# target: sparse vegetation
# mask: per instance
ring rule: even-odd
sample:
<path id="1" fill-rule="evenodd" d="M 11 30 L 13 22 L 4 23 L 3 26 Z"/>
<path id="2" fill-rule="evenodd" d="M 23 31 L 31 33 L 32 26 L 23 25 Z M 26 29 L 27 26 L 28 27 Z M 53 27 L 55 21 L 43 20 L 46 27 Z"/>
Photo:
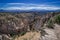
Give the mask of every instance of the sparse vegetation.
<path id="1" fill-rule="evenodd" d="M 16 35 L 18 36 L 15 36 L 14 40 L 33 40 L 36 39 L 34 40 L 39 39 L 36 37 L 40 37 L 40 32 L 35 32 L 37 31 L 33 32 L 29 31 L 31 32 L 28 32 L 22 36 L 18 35 L 20 36 Z"/>
<path id="2" fill-rule="evenodd" d="M 21 32 L 20 34 L 21 36 L 25 34 L 27 32 Z"/>
<path id="3" fill-rule="evenodd" d="M 53 23 L 52 19 L 50 19 L 47 24 L 48 29 L 49 28 L 53 28 Z"/>
<path id="4" fill-rule="evenodd" d="M 60 14 L 55 16 L 55 21 L 54 22 L 58 24 L 60 24 Z"/>
<path id="5" fill-rule="evenodd" d="M 10 34 L 13 39 L 11 40 L 13 40 L 17 37 L 22 36 L 26 34 L 26 32 L 22 32 L 18 34 L 12 34 L 14 33 Z M 26 40 L 25 38 L 24 40 Z"/>
<path id="6" fill-rule="evenodd" d="M 59 15 L 55 15 L 54 18 L 53 16 L 51 20 L 51 17 L 47 24 L 47 27 L 50 28 L 54 28 L 53 25 L 54 27 L 54 23 L 60 24 L 60 13 Z"/>

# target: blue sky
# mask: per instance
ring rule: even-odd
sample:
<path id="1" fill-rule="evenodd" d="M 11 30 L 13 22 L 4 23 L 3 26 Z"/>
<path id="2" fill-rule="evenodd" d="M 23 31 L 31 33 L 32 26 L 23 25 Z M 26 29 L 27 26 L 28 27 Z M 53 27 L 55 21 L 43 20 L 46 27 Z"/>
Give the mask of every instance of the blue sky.
<path id="1" fill-rule="evenodd" d="M 40 10 L 56 10 L 60 9 L 60 0 L 0 0 L 0 9 L 7 10 L 33 10 L 31 9 Z"/>

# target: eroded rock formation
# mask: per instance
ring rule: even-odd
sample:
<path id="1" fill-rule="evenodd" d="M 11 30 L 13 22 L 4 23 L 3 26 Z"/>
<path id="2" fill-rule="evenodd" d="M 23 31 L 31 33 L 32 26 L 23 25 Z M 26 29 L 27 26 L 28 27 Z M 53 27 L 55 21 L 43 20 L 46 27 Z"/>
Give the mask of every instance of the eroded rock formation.
<path id="1" fill-rule="evenodd" d="M 36 40 L 40 40 L 59 40 L 60 38 L 60 36 L 57 36 L 59 34 L 60 35 L 59 32 L 54 33 L 56 32 L 54 31 L 59 31 L 59 29 L 56 29 L 60 27 L 55 28 L 57 27 L 53 28 L 55 29 L 48 28 L 45 26 L 44 26 L 48 21 L 49 20 L 56 15 L 60 14 L 58 13 L 51 13 L 44 15 L 42 15 L 42 16 L 36 13 L 31 14 L 33 13 L 22 13 L 20 14 L 13 14 L 15 15 L 9 14 L 8 15 L 6 14 L 1 15 L 0 13 L 0 33 L 2 37 L 2 34 L 7 35 L 5 36 L 10 37 L 12 35 L 17 35 L 22 33 L 23 32 L 27 32 L 25 33 L 32 31 L 41 32 L 40 33 L 40 35 L 39 33 L 40 37 L 41 38 Z M 34 38 L 36 37 L 34 37 L 30 40 L 34 40 L 33 39 L 35 40 Z M 39 37 L 38 35 L 37 38 L 39 38 Z M 56 25 L 55 24 L 55 26 L 56 26 Z M 32 32 L 32 33 L 33 33 L 34 32 Z M 37 34 L 38 34 L 38 33 L 37 32 Z M 28 36 L 29 36 L 29 35 L 28 34 Z"/>

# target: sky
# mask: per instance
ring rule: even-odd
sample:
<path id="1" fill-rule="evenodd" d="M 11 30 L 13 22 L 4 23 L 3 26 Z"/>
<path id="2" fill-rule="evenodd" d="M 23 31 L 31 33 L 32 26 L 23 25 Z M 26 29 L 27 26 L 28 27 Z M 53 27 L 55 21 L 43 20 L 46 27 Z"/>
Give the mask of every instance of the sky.
<path id="1" fill-rule="evenodd" d="M 60 8 L 60 0 L 0 0 L 0 9 L 7 10 L 59 10 Z"/>

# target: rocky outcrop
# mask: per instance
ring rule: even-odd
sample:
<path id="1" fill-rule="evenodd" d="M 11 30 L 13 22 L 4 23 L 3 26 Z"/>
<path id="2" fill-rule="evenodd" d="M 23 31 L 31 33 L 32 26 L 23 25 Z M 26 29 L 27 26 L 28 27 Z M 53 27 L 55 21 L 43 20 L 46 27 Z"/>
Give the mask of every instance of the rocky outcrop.
<path id="1" fill-rule="evenodd" d="M 7 38 L 7 37 L 8 36 L 21 34 L 22 32 L 26 33 L 24 32 L 36 31 L 42 33 L 38 35 L 41 35 L 41 39 L 36 39 L 37 40 L 58 40 L 57 36 L 55 35 L 59 34 L 60 35 L 57 31 L 57 33 L 54 32 L 59 30 L 58 28 L 56 31 L 56 28 L 52 29 L 46 27 L 46 25 L 44 29 L 44 25 L 48 22 L 48 20 L 56 15 L 60 14 L 58 13 L 52 13 L 44 15 L 42 15 L 42 16 L 36 13 L 31 14 L 33 13 L 22 13 L 20 14 L 13 14 L 15 15 L 9 14 L 7 15 L 5 14 L 1 16 L 0 17 L 0 34 L 5 34 L 4 38 Z M 35 40 L 35 38 L 35 36 L 32 40 L 34 39 Z M 60 37 L 59 35 L 58 37 Z M 10 35 L 8 35 L 8 34 L 9 34 Z M 38 36 L 38 38 L 39 38 L 39 37 Z M 8 39 L 9 39 L 10 38 L 8 38 Z M 7 35 L 7 36 L 6 36 L 6 35 Z"/>
<path id="2" fill-rule="evenodd" d="M 12 38 L 5 34 L 0 34 L 0 40 L 12 40 Z"/>
<path id="3" fill-rule="evenodd" d="M 34 20 L 34 16 L 32 14 L 29 14 L 29 13 L 28 14 L 18 14 L 19 17 L 16 17 L 17 15 L 16 16 L 13 16 L 13 15 L 8 15 L 3 18 L 4 17 L 0 18 L 0 31 L 1 33 L 5 33 L 5 34 L 16 34 L 23 31 L 27 31 L 30 22 L 31 23 Z M 19 18 L 20 17 L 20 18 Z"/>

